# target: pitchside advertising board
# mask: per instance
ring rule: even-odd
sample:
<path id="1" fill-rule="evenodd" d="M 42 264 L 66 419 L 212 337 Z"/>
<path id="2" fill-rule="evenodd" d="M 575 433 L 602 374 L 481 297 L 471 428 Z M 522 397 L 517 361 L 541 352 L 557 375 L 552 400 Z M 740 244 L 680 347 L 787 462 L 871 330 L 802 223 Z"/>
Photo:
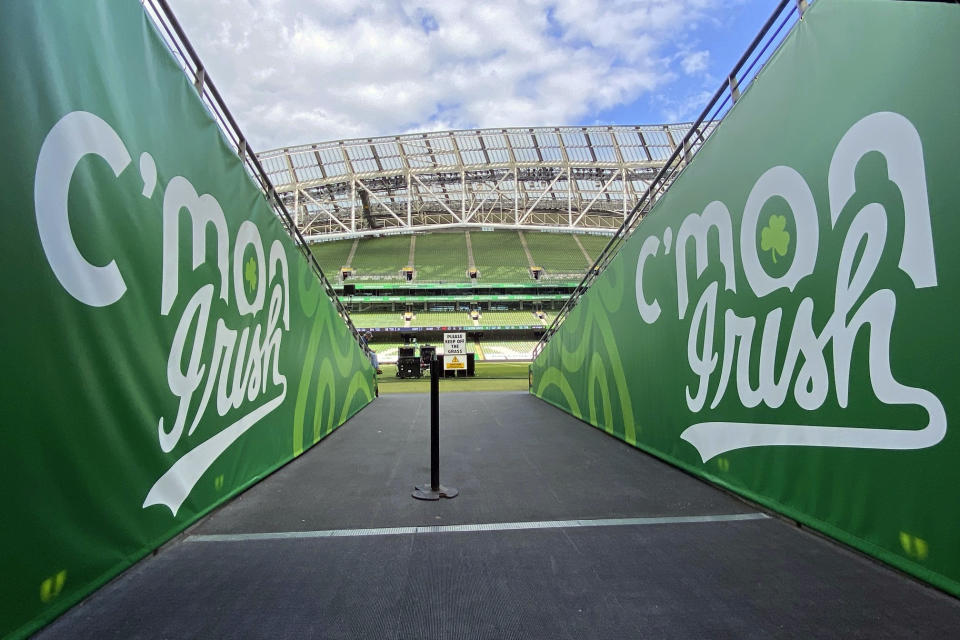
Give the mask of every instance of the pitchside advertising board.
<path id="1" fill-rule="evenodd" d="M 954 62 L 960 59 L 960 11 L 946 4 L 819 0 L 812 7 L 695 158 L 576 307 L 532 367 L 532 391 L 541 398 L 626 441 L 821 530 L 956 594 L 960 594 L 960 430 L 958 318 L 960 314 L 960 182 L 957 178 L 960 89 Z"/>
<path id="2" fill-rule="evenodd" d="M 312 445 L 368 403 L 373 395 L 374 371 L 300 255 L 136 1 L 35 2 L 6 2 L 0 28 L 0 125 L 6 151 L 0 158 L 0 190 L 4 195 L 2 270 L 4 352 L 0 481 L 5 505 L 0 540 L 0 637 L 26 635 L 214 507 Z"/>
<path id="3" fill-rule="evenodd" d="M 466 335 L 463 331 L 453 333 L 444 333 L 444 370 L 466 370 Z"/>

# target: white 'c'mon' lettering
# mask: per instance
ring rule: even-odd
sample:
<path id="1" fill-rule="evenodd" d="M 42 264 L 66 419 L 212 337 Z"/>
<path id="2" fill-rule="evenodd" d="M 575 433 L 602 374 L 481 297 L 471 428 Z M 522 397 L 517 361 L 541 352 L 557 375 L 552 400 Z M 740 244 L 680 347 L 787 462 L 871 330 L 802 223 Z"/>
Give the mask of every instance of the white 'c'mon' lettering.
<path id="1" fill-rule="evenodd" d="M 90 264 L 82 255 L 75 242 L 70 228 L 68 210 L 68 197 L 71 180 L 76 167 L 85 156 L 93 154 L 105 159 L 117 177 L 130 164 L 131 158 L 121 139 L 108 124 L 96 115 L 82 111 L 74 111 L 61 118 L 51 129 L 45 138 L 38 157 L 34 188 L 35 213 L 41 242 L 49 265 L 63 288 L 72 296 L 84 304 L 95 307 L 105 307 L 119 300 L 126 291 L 126 285 L 117 265 L 113 260 L 103 267 Z"/>
<path id="2" fill-rule="evenodd" d="M 941 441 L 947 432 L 947 416 L 939 399 L 931 392 L 898 382 L 891 367 L 891 345 L 897 301 L 896 293 L 888 288 L 869 289 L 876 279 L 888 233 L 888 213 L 882 204 L 868 202 L 856 212 L 847 228 L 836 265 L 833 299 L 820 300 L 819 305 L 833 305 L 825 324 L 814 326 L 818 301 L 809 296 L 797 300 L 792 320 L 784 307 L 769 308 L 763 315 L 740 315 L 732 308 L 723 309 L 719 273 L 694 289 L 701 291 L 688 328 L 687 361 L 698 385 L 684 387 L 686 405 L 693 414 L 702 411 L 713 388 L 710 410 L 716 410 L 733 384 L 740 407 L 779 409 L 791 395 L 801 411 L 820 410 L 833 390 L 839 408 L 848 409 L 854 344 L 867 342 L 867 373 L 874 397 L 883 404 L 917 406 L 927 411 L 927 425 L 917 428 L 892 428 L 888 425 L 858 426 L 707 421 L 691 425 L 680 436 L 696 448 L 704 462 L 729 450 L 761 446 L 798 446 L 904 450 L 930 447 Z M 901 190 L 906 221 L 899 266 L 918 288 L 937 286 L 936 270 L 921 141 L 913 125 L 900 114 L 881 112 L 865 117 L 851 127 L 840 140 L 831 159 L 828 182 L 831 228 L 835 228 L 856 190 L 855 171 L 860 159 L 869 152 L 880 152 L 886 159 L 889 179 Z M 757 302 L 782 287 L 792 291 L 817 268 L 822 274 L 830 265 L 818 264 L 820 225 L 814 197 L 802 176 L 790 167 L 776 166 L 760 175 L 746 201 L 740 229 L 740 255 L 744 272 Z M 701 214 L 689 214 L 681 224 L 676 241 L 678 320 L 684 319 L 689 301 L 688 266 L 685 253 L 689 238 L 695 241 L 695 280 L 705 275 L 711 257 L 722 265 L 724 289 L 735 293 L 731 217 L 724 204 L 713 200 Z M 781 196 L 789 206 L 797 229 L 790 266 L 782 276 L 771 277 L 760 263 L 755 236 L 762 207 L 773 196 Z M 642 280 L 644 269 L 658 255 L 659 241 L 652 235 L 645 240 L 638 257 L 636 291 L 641 318 L 649 324 L 659 317 L 659 306 L 645 302 Z M 718 231 L 719 254 L 710 256 L 709 229 Z M 778 371 L 777 353 L 784 355 Z"/>

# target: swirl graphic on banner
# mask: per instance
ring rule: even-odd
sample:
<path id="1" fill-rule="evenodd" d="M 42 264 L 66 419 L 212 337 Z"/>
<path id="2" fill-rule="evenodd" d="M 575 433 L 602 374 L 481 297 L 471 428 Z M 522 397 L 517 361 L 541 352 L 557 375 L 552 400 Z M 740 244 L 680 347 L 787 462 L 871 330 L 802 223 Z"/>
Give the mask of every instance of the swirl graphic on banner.
<path id="1" fill-rule="evenodd" d="M 565 401 L 565 408 L 579 418 L 632 444 L 637 442 L 636 426 L 631 396 L 617 342 L 609 317 L 620 309 L 623 297 L 624 278 L 607 270 L 612 276 L 598 280 L 574 313 L 567 317 L 563 330 L 555 336 L 559 350 L 560 366 L 547 366 L 536 378 L 535 395 L 542 397 L 549 388 L 556 387 Z M 581 407 L 577 397 L 585 400 L 585 412 Z"/>
<path id="2" fill-rule="evenodd" d="M 307 266 L 303 264 L 298 275 L 298 288 L 302 311 L 312 323 L 296 396 L 292 437 L 294 457 L 298 455 L 333 431 L 336 425 L 342 424 L 356 409 L 354 401 L 359 394 L 365 400 L 360 406 L 373 399 L 373 372 L 361 350 L 356 347 L 345 326 L 338 322 L 334 308 Z M 313 394 L 312 413 L 307 411 Z M 341 407 L 340 414 L 336 415 L 337 405 Z"/>

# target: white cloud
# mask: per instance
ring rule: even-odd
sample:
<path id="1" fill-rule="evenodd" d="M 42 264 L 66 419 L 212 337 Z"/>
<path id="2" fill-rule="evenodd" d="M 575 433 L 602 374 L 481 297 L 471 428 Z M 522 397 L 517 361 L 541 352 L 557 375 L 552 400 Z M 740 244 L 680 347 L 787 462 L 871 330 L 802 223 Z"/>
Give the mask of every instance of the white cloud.
<path id="1" fill-rule="evenodd" d="M 348 137 L 383 135 L 432 129 L 486 126 L 562 125 L 592 119 L 599 111 L 629 104 L 662 88 L 682 73 L 693 74 L 706 70 L 710 53 L 704 50 L 678 54 L 688 33 L 723 8 L 703 0 L 494 0 L 459 2 L 440 0 L 393 0 L 379 3 L 339 0 L 170 0 L 174 10 L 228 104 L 256 150 Z"/>
<path id="2" fill-rule="evenodd" d="M 674 97 L 658 96 L 658 101 L 662 106 L 665 120 L 669 122 L 692 122 L 698 117 L 714 94 L 714 92 L 703 90 L 686 96 Z"/>
<path id="3" fill-rule="evenodd" d="M 692 75 L 706 70 L 709 62 L 709 51 L 705 50 L 691 52 L 683 55 L 681 59 L 681 65 L 685 74 Z"/>

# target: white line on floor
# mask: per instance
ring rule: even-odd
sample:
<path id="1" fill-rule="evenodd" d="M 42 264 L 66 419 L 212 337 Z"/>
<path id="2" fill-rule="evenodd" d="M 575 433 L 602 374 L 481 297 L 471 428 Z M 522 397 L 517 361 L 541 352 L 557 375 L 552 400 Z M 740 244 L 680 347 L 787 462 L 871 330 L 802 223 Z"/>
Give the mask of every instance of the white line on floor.
<path id="1" fill-rule="evenodd" d="M 385 528 L 327 530 L 232 534 L 201 534 L 189 536 L 187 540 L 193 542 L 228 542 L 285 539 L 301 539 L 339 537 L 353 537 L 434 533 L 451 533 L 591 527 L 707 523 L 760 520 L 770 517 L 762 513 L 751 513 L 719 515 L 651 517 L 571 520 L 474 524 L 421 526 Z"/>

